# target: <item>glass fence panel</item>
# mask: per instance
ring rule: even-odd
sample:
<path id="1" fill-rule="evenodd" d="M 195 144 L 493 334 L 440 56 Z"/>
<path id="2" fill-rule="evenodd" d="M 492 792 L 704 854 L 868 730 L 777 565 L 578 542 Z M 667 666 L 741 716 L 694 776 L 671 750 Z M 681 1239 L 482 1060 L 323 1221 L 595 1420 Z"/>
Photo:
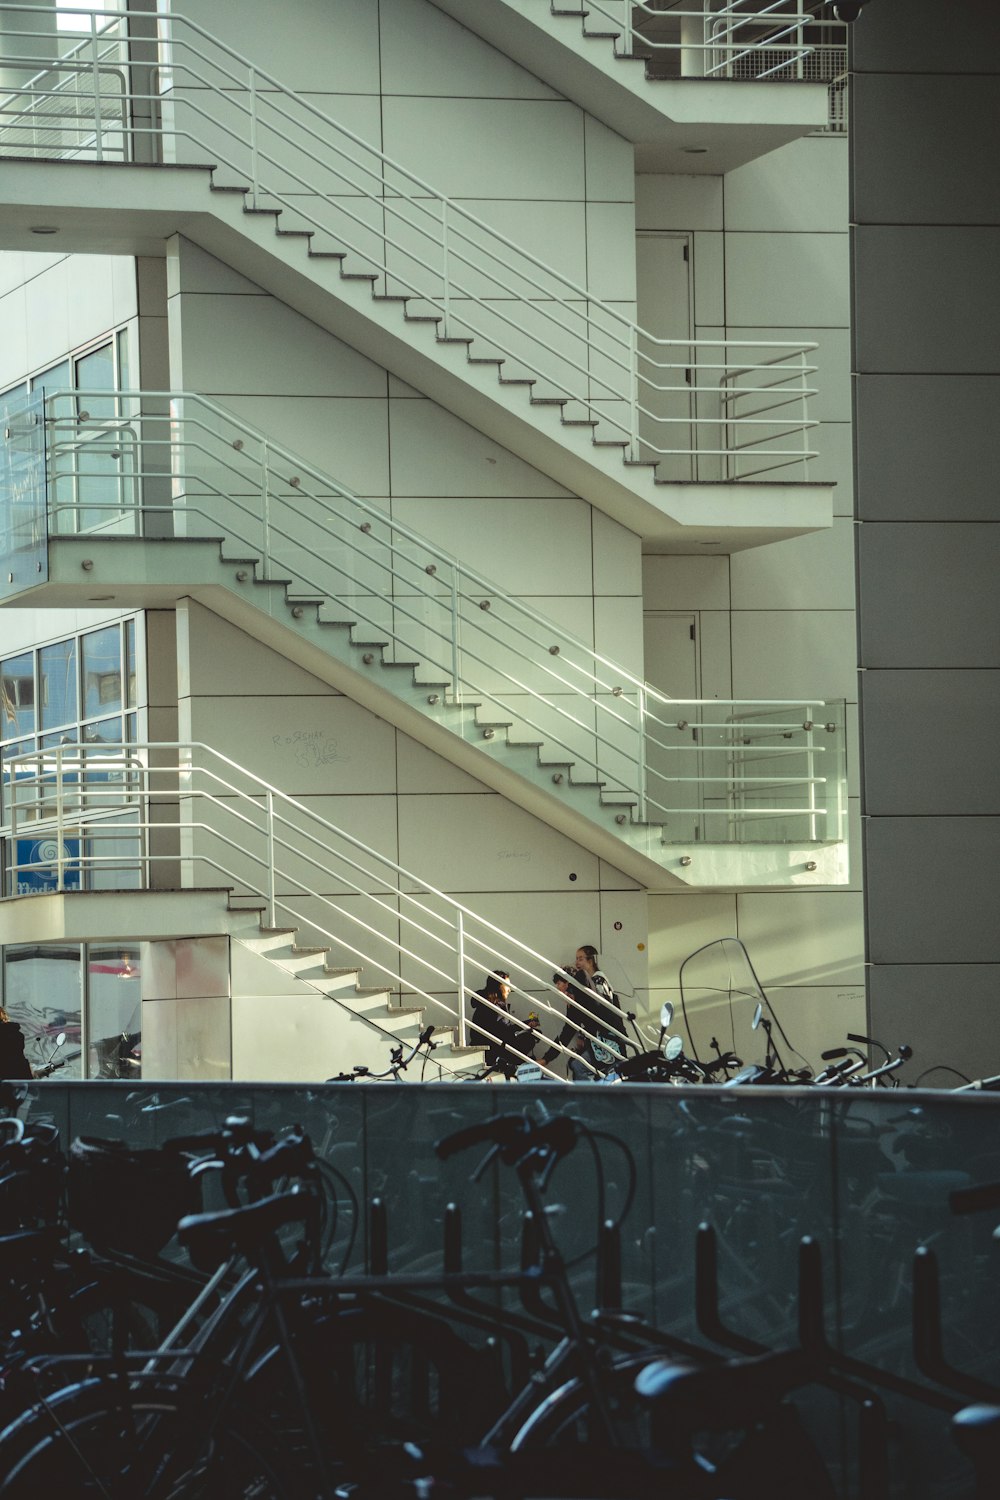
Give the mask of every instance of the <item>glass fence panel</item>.
<path id="1" fill-rule="evenodd" d="M 442 1163 L 433 1148 L 443 1136 L 496 1114 L 519 1114 L 544 1124 L 566 1113 L 580 1123 L 578 1144 L 555 1168 L 544 1195 L 585 1321 L 598 1301 L 596 1243 L 601 1221 L 621 1221 L 621 1282 L 603 1282 L 602 1299 L 653 1325 L 672 1347 L 722 1357 L 793 1348 L 818 1325 L 828 1344 L 811 1385 L 793 1398 L 803 1426 L 819 1445 L 839 1494 L 860 1493 L 858 1424 L 864 1400 L 875 1395 L 889 1413 L 887 1494 L 902 1500 L 942 1500 L 972 1491 L 969 1468 L 947 1434 L 951 1413 L 998 1386 L 1000 1322 L 996 1317 L 996 1224 L 1000 1216 L 998 1102 L 991 1094 L 961 1097 L 895 1090 L 834 1094 L 824 1090 L 614 1088 L 499 1088 L 164 1084 L 143 1082 L 4 1085 L 0 1113 L 52 1120 L 66 1135 L 112 1136 L 138 1148 L 219 1125 L 235 1113 L 270 1131 L 301 1124 L 335 1174 L 338 1210 L 327 1261 L 331 1269 L 363 1270 L 379 1247 L 373 1198 L 385 1205 L 385 1254 L 391 1272 L 434 1275 L 443 1268 L 443 1244 L 450 1203 L 461 1208 L 463 1269 L 476 1272 L 516 1271 L 523 1261 L 524 1205 L 514 1172 L 495 1162 L 473 1180 L 490 1147 L 484 1141 Z M 518 1291 L 476 1293 L 523 1315 Z M 821 1273 L 815 1302 L 803 1302 L 803 1292 L 816 1256 Z M 121 983 L 123 958 L 112 954 L 107 984 Z M 131 1014 L 123 1022 L 126 1042 L 134 1032 Z M 427 1294 L 450 1307 L 442 1287 Z"/>
<path id="2" fill-rule="evenodd" d="M 39 391 L 6 398 L 0 405 L 0 552 L 6 561 L 0 576 L 0 598 L 13 596 L 26 588 L 46 581 L 48 576 L 46 516 L 45 445 L 43 414 L 44 393 Z"/>

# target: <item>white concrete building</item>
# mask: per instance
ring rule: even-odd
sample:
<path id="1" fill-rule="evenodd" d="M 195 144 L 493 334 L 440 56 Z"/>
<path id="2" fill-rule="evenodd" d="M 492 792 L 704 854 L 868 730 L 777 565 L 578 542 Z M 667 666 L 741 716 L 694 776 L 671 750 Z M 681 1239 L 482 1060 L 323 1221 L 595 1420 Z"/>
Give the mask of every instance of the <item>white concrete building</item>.
<path id="1" fill-rule="evenodd" d="M 866 1025 L 857 795 L 855 640 L 844 39 L 828 5 L 712 3 L 589 4 L 587 21 L 537 0 L 318 0 L 183 0 L 100 11 L 0 5 L 0 389 L 6 425 L 0 484 L 4 900 L 0 906 L 5 1003 L 37 1040 L 66 1028 L 83 1074 L 140 1071 L 147 1077 L 317 1078 L 386 1053 L 386 1036 L 428 1020 L 445 1029 L 493 961 L 512 970 L 519 1014 L 557 1000 L 542 981 L 592 942 L 622 999 L 642 1018 L 678 996 L 680 961 L 716 937 L 741 938 L 794 1046 L 809 1059 Z M 695 1040 L 729 1043 L 730 1006 L 702 992 Z"/>

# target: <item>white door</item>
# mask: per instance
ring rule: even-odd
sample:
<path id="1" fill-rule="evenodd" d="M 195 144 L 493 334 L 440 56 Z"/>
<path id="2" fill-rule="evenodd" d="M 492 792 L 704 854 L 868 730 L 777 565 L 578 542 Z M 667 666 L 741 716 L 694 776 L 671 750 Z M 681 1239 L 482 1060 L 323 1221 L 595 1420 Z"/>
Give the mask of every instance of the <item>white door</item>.
<path id="1" fill-rule="evenodd" d="M 701 800 L 699 735 L 691 726 L 697 722 L 697 709 L 688 701 L 699 697 L 698 617 L 690 613 L 648 612 L 644 614 L 644 656 L 646 681 L 660 693 L 679 701 L 676 710 L 655 702 L 650 705 L 646 738 L 646 786 L 649 822 L 665 822 L 665 837 L 672 842 L 688 842 L 699 836 Z"/>
<path id="2" fill-rule="evenodd" d="M 685 480 L 695 477 L 692 455 L 692 393 L 690 387 L 692 352 L 687 343 L 693 331 L 689 235 L 638 231 L 636 253 L 637 279 L 637 323 L 648 337 L 639 339 L 638 357 L 639 432 L 642 458 L 660 462 L 660 478 Z"/>

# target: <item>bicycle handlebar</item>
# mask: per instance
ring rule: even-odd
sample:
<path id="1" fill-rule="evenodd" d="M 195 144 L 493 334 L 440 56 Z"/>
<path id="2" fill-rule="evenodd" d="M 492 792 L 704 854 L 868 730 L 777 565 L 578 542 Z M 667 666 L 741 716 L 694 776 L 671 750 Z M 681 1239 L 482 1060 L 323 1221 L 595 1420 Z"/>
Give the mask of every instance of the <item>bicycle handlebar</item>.
<path id="1" fill-rule="evenodd" d="M 520 1161 L 532 1150 L 546 1150 L 556 1156 L 565 1155 L 572 1149 L 577 1137 L 577 1122 L 569 1117 L 559 1117 L 537 1127 L 521 1116 L 507 1116 L 496 1117 L 462 1129 L 439 1141 L 435 1148 L 437 1155 L 443 1160 L 486 1141 L 501 1150 L 505 1164 L 512 1165 Z"/>

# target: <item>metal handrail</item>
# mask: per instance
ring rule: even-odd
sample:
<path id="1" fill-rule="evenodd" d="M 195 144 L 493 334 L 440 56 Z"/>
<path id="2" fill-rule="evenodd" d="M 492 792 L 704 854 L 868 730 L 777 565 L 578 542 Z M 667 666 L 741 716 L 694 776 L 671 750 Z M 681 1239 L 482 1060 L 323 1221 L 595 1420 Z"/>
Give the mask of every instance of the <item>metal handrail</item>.
<path id="1" fill-rule="evenodd" d="M 715 821 L 724 808 L 713 806 L 721 783 L 730 788 L 725 810 L 755 781 L 751 771 L 684 775 L 694 735 L 700 758 L 731 757 L 745 715 L 762 709 L 777 721 L 770 732 L 787 739 L 774 753 L 802 761 L 814 725 L 832 719 L 822 702 L 762 700 L 679 704 L 576 637 L 523 600 L 498 593 L 495 583 L 203 396 L 164 392 L 72 391 L 45 393 L 49 532 L 110 530 L 124 524 L 139 532 L 154 518 L 182 537 L 222 536 L 244 556 L 259 556 L 263 577 L 289 576 L 288 599 L 334 600 L 369 639 L 388 641 L 394 656 L 440 674 L 445 709 L 465 703 L 525 727 L 539 737 L 546 759 L 564 755 L 582 778 L 634 799 L 638 819 L 668 824 L 674 815 L 690 816 L 689 795 L 679 808 L 671 790 L 697 783 L 707 792 L 701 816 Z M 810 771 L 784 777 L 787 785 L 835 785 L 836 765 L 824 776 L 813 758 Z M 105 480 L 106 498 L 93 495 L 93 457 L 103 466 L 113 454 L 121 473 Z M 112 400 L 120 416 L 94 417 L 86 408 Z M 305 549 L 297 524 L 323 543 Z M 147 481 L 160 487 L 152 504 L 143 493 Z M 388 622 L 380 601 L 392 593 L 393 608 Z M 471 733 L 491 735 L 469 719 Z M 169 482 L 172 498 L 158 498 Z M 429 684 L 428 709 L 437 696 Z"/>
<path id="2" fill-rule="evenodd" d="M 205 888 L 194 872 L 205 871 L 232 886 L 234 896 L 264 901 L 268 927 L 279 927 L 283 916 L 317 934 L 330 949 L 348 951 L 358 966 L 377 970 L 404 1002 L 414 997 L 456 1030 L 460 1046 L 472 1031 L 491 1043 L 491 1035 L 466 1017 L 466 1005 L 483 999 L 464 977 L 472 965 L 489 974 L 500 956 L 513 973 L 512 992 L 532 1008 L 542 1010 L 560 1030 L 566 1023 L 565 998 L 550 981 L 563 968 L 498 926 L 205 742 L 66 744 L 27 752 L 8 759 L 13 884 L 29 868 L 55 871 L 55 890 L 78 888 L 114 871 L 138 874 L 147 889 L 157 867 L 181 867 L 183 888 Z M 606 1026 L 603 1011 L 621 1014 L 595 993 L 573 1003 L 595 1026 Z M 53 849 L 32 862 L 19 859 L 22 842 L 44 835 Z M 128 836 L 137 839 L 136 852 L 97 853 L 103 839 L 119 845 Z M 379 919 L 387 915 L 411 934 L 410 943 L 390 937 Z M 328 892 L 332 888 L 367 903 L 364 915 Z M 546 1035 L 545 1044 L 576 1060 L 580 1055 Z M 394 967 L 366 944 L 395 954 Z M 535 1061 L 526 1052 L 507 1047 L 520 1062 Z M 423 942 L 423 953 L 409 944 Z"/>
<path id="3" fill-rule="evenodd" d="M 389 291 L 418 299 L 443 320 L 439 337 L 480 339 L 497 357 L 509 361 L 624 444 L 632 460 L 672 457 L 693 472 L 696 460 L 728 456 L 702 431 L 720 423 L 702 412 L 684 424 L 657 411 L 657 385 L 640 365 L 650 347 L 673 353 L 663 368 L 725 370 L 735 362 L 746 372 L 785 359 L 807 398 L 813 343 L 766 340 L 672 340 L 655 338 L 613 307 L 372 146 L 190 19 L 161 15 L 161 86 L 153 90 L 132 87 L 127 98 L 153 118 L 148 125 L 131 122 L 132 136 L 157 138 L 174 160 L 207 160 L 247 183 L 250 207 L 285 208 L 296 223 L 357 255 Z M 746 478 L 815 456 L 801 445 L 788 448 L 773 446 L 734 477 Z M 728 425 L 768 421 L 732 410 Z M 566 337 L 585 346 L 582 358 L 568 352 Z M 504 295 L 494 300 L 482 296 L 483 280 Z M 0 5 L 0 23 L 5 10 L 32 13 L 37 7 Z M 373 226 L 365 203 L 376 205 L 381 229 Z M 703 351 L 722 351 L 718 362 L 701 359 Z M 144 62 L 138 71 L 143 79 L 158 69 Z M 32 92 L 25 88 L 6 91 L 10 100 Z M 796 433 L 819 425 L 808 418 Z"/>

